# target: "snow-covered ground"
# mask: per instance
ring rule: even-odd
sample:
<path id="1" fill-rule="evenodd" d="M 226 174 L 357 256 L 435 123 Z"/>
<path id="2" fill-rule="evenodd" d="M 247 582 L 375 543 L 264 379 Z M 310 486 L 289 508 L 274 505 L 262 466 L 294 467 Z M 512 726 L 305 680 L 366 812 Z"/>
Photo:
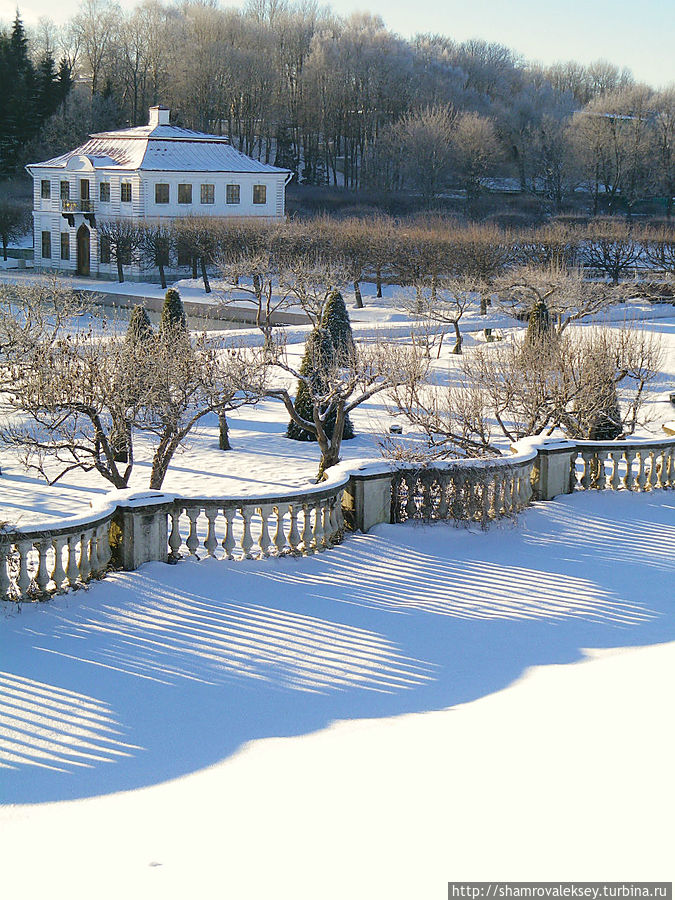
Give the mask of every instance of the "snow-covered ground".
<path id="1" fill-rule="evenodd" d="M 448 879 L 673 879 L 672 766 L 675 641 L 675 499 L 669 491 L 643 495 L 588 493 L 537 504 L 518 519 L 482 533 L 448 526 L 382 526 L 315 558 L 148 565 L 39 606 L 4 609 L 0 625 L 2 808 L 0 815 L 3 893 L 12 898 L 265 898 L 444 898 Z"/>
<path id="2" fill-rule="evenodd" d="M 0 884 L 10 898 L 264 898 L 430 898 L 446 898 L 448 879 L 672 879 L 673 835 L 672 717 L 675 656 L 675 494 L 580 494 L 541 504 L 485 533 L 449 526 L 381 526 L 368 535 L 351 535 L 340 548 L 311 558 L 146 565 L 41 605 L 0 606 Z M 271 400 L 230 415 L 232 453 L 217 450 L 217 422 L 207 419 L 169 469 L 165 489 L 194 495 L 251 494 L 306 485 L 317 470 L 317 447 L 285 439 L 286 414 Z M 5 450 L 0 459 L 0 517 L 21 525 L 82 511 L 107 488 L 97 475 L 72 474 L 51 489 L 26 472 Z M 674 415 L 667 394 L 675 388 L 675 320 L 672 307 L 630 307 L 665 343 L 664 367 L 657 386 L 652 434 Z M 402 339 L 409 326 L 393 295 L 380 303 L 365 290 L 366 313 L 351 310 L 356 333 L 371 340 Z M 358 437 L 343 445 L 345 459 L 378 456 L 377 440 L 393 420 L 381 397 L 353 412 Z M 434 366 L 439 379 L 451 379 L 457 361 L 446 349 Z M 147 487 L 149 463 L 141 448 L 133 485 Z M 466 349 L 480 340 L 485 320 L 466 322 Z M 296 325 L 286 331 L 297 361 L 306 329 Z M 257 338 L 252 331 L 231 332 L 243 344 Z"/>
<path id="3" fill-rule="evenodd" d="M 315 475 L 319 463 L 317 446 L 285 439 L 287 416 L 281 403 L 269 401 L 230 414 L 232 452 L 224 453 L 218 450 L 218 428 L 215 416 L 205 418 L 182 450 L 174 458 L 164 483 L 165 490 L 187 494 L 221 496 L 230 493 L 255 495 L 278 485 L 283 489 L 307 485 Z M 0 519 L 21 526 L 85 511 L 109 486 L 95 473 L 70 473 L 52 489 L 35 475 L 26 472 L 15 455 L 0 447 Z M 675 306 L 635 302 L 618 305 L 603 313 L 601 321 L 610 326 L 633 320 L 662 338 L 664 350 L 664 368 L 655 387 L 652 421 L 646 433 L 663 437 L 662 424 L 672 420 L 675 409 L 667 398 L 675 388 Z M 356 309 L 353 292 L 345 296 L 356 338 L 369 341 L 410 340 L 411 321 L 403 302 L 403 289 L 395 285 L 384 286 L 384 298 L 376 299 L 374 284 L 363 284 L 364 310 Z M 358 437 L 342 445 L 344 460 L 379 456 L 378 442 L 395 420 L 380 394 L 351 414 Z M 497 335 L 506 335 L 514 320 L 491 310 L 489 316 L 467 315 L 461 322 L 466 352 L 484 340 L 483 329 L 491 326 Z M 146 488 L 149 480 L 151 452 L 139 441 L 131 487 Z M 452 338 L 446 338 L 440 359 L 432 361 L 438 381 L 450 380 L 460 360 L 451 354 Z M 309 326 L 297 325 L 284 328 L 291 360 L 299 363 Z M 255 328 L 235 328 L 217 333 L 230 344 L 246 346 L 263 340 Z M 119 331 L 126 328 L 126 319 L 118 311 L 106 310 L 106 330 Z M 78 328 L 100 328 L 102 320 L 87 313 Z M 187 289 L 198 293 L 197 283 L 179 283 L 183 297 Z M 158 286 L 144 286 L 161 292 Z"/>

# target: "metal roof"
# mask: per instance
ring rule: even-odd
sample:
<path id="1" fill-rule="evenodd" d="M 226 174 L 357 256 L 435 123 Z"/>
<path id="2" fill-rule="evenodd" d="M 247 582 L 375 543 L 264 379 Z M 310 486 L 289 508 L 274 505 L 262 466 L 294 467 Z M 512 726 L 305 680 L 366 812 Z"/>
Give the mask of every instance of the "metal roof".
<path id="1" fill-rule="evenodd" d="M 30 164 L 29 168 L 65 168 L 70 160 L 81 155 L 88 158 L 94 168 L 121 168 L 126 170 L 159 171 L 263 173 L 288 173 L 288 170 L 266 164 L 245 155 L 231 146 L 226 138 L 164 124 L 131 128 L 118 131 L 93 134 L 87 142 L 72 151 L 46 161 Z"/>

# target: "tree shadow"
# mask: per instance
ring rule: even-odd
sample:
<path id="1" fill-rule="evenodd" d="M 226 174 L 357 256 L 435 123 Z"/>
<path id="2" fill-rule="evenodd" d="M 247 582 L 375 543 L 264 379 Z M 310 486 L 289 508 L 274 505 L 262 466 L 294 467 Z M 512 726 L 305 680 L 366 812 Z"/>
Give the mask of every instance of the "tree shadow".
<path id="1" fill-rule="evenodd" d="M 371 718 L 446 708 L 503 689 L 532 665 L 569 663 L 582 657 L 583 649 L 642 645 L 675 639 L 671 574 L 675 566 L 675 499 L 665 492 L 644 495 L 582 494 L 535 506 L 517 520 L 481 533 L 444 524 L 428 526 L 381 526 L 369 535 L 350 535 L 341 547 L 313 557 L 241 562 L 185 561 L 174 567 L 151 563 L 135 573 L 117 573 L 83 591 L 58 597 L 41 606 L 6 607 L 3 624 L 0 684 L 0 759 L 5 803 L 31 803 L 93 796 L 155 784 L 216 763 L 256 738 L 306 734 L 339 719 Z"/>

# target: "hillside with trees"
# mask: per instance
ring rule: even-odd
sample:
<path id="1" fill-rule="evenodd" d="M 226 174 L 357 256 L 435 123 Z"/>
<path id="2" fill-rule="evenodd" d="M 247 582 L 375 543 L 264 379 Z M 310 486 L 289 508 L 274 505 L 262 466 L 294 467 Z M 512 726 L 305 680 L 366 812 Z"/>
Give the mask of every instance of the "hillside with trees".
<path id="1" fill-rule="evenodd" d="M 127 11 L 110 0 L 83 0 L 73 20 L 59 27 L 45 21 L 28 33 L 19 18 L 0 29 L 0 75 L 9 88 L 0 98 L 0 170 L 6 174 L 21 172 L 23 164 L 69 150 L 93 131 L 147 123 L 147 107 L 160 102 L 171 107 L 175 124 L 226 136 L 243 153 L 292 170 L 317 211 L 329 210 L 330 189 L 396 213 L 393 197 L 412 197 L 405 211 L 459 200 L 471 218 L 484 218 L 515 194 L 523 198 L 517 212 L 534 218 L 574 210 L 592 214 L 641 213 L 671 216 L 675 181 L 675 87 L 659 91 L 635 81 L 630 71 L 602 61 L 585 66 L 572 62 L 545 67 L 528 62 L 504 46 L 479 40 L 456 42 L 449 35 L 421 34 L 408 41 L 389 30 L 379 17 L 364 13 L 344 17 L 312 1 L 250 0 L 242 10 L 203 0 L 174 5 L 148 0 Z M 290 209 L 301 206 L 292 186 Z"/>

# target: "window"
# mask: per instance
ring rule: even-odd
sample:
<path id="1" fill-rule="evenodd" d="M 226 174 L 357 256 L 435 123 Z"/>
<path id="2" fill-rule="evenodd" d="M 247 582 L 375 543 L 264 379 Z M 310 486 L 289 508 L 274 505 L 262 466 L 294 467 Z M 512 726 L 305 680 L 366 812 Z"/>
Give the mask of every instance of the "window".
<path id="1" fill-rule="evenodd" d="M 110 238 L 104 234 L 100 239 L 100 260 L 101 264 L 110 264 L 111 256 L 111 251 Z"/>
<path id="2" fill-rule="evenodd" d="M 215 186 L 212 184 L 202 184 L 200 189 L 201 197 L 201 204 L 214 204 L 215 198 Z"/>
<path id="3" fill-rule="evenodd" d="M 61 244 L 60 248 L 61 254 L 61 260 L 70 260 L 70 236 L 68 232 L 62 232 L 60 238 Z"/>
<path id="4" fill-rule="evenodd" d="M 155 185 L 155 204 L 168 204 L 170 199 L 170 188 L 168 183 L 159 183 Z"/>
<path id="5" fill-rule="evenodd" d="M 226 187 L 226 204 L 240 204 L 240 185 L 236 184 L 228 184 Z"/>
<path id="6" fill-rule="evenodd" d="M 41 182 L 41 199 L 50 199 L 51 195 L 51 186 L 49 180 L 43 179 Z"/>
<path id="7" fill-rule="evenodd" d="M 121 182 L 121 196 L 120 198 L 122 203 L 132 203 L 132 187 L 131 183 L 127 182 Z"/>
<path id="8" fill-rule="evenodd" d="M 42 234 L 42 255 L 41 253 L 43 259 L 51 259 L 51 236 L 49 231 L 43 231 Z"/>
<path id="9" fill-rule="evenodd" d="M 253 204 L 266 204 L 266 185 L 253 185 Z"/>
<path id="10" fill-rule="evenodd" d="M 99 200 L 106 203 L 110 202 L 110 183 L 106 182 L 102 182 L 99 187 Z"/>
<path id="11" fill-rule="evenodd" d="M 192 184 L 178 184 L 178 204 L 192 204 Z"/>
<path id="12" fill-rule="evenodd" d="M 66 201 L 70 199 L 70 185 L 68 181 L 60 181 L 60 197 L 62 201 Z"/>

